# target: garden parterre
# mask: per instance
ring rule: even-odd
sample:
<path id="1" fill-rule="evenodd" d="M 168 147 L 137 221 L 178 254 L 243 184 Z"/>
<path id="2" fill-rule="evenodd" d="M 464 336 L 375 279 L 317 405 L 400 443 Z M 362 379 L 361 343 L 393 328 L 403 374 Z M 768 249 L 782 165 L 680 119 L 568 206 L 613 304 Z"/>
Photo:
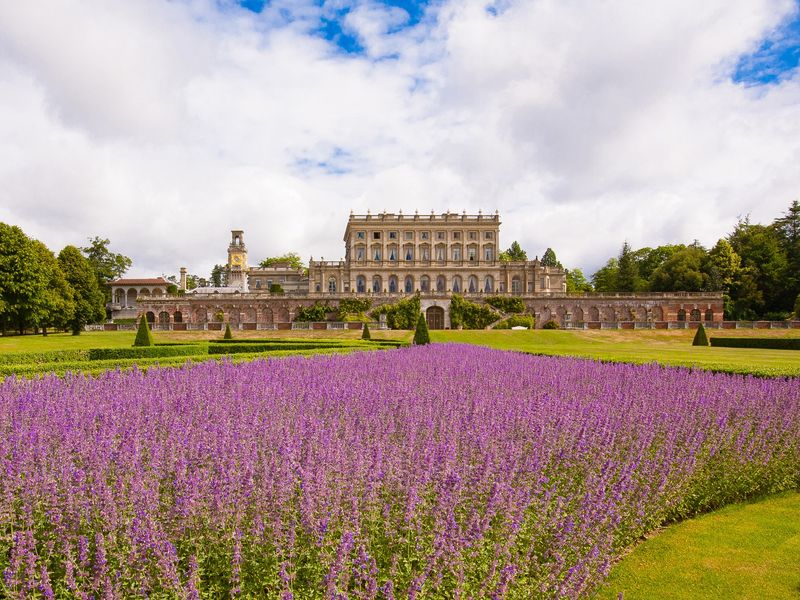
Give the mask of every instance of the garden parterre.
<path id="1" fill-rule="evenodd" d="M 11 597 L 219 597 L 231 593 L 266 598 L 484 598 L 579 597 L 595 589 L 623 549 L 660 524 L 758 494 L 796 488 L 800 482 L 800 380 L 733 376 L 647 365 L 605 364 L 579 359 L 542 357 L 455 344 L 336 356 L 259 360 L 241 364 L 212 362 L 181 368 L 22 380 L 11 378 L 0 384 L 0 556 L 5 594 Z"/>

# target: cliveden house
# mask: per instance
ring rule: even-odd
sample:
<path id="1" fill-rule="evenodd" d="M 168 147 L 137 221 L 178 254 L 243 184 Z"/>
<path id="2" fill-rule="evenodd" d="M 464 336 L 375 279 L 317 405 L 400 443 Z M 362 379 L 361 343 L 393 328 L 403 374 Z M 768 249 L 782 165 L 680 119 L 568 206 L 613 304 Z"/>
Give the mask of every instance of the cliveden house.
<path id="1" fill-rule="evenodd" d="M 344 233 L 344 259 L 338 261 L 310 260 L 308 271 L 280 263 L 267 268 L 249 266 L 243 230 L 233 230 L 227 251 L 226 286 L 186 289 L 186 268 L 182 268 L 178 296 L 167 294 L 168 281 L 161 279 L 120 279 L 111 283 L 113 317 L 130 317 L 145 314 L 155 327 L 163 329 L 218 329 L 224 321 L 239 329 L 263 329 L 311 327 L 293 322 L 297 308 L 323 303 L 335 307 L 342 298 L 370 298 L 374 307 L 417 294 L 431 329 L 450 327 L 449 303 L 454 293 L 481 304 L 487 296 L 505 295 L 522 297 L 528 313 L 535 316 L 537 326 L 552 319 L 564 328 L 637 327 L 664 328 L 676 323 L 684 326 L 693 322 L 718 323 L 723 319 L 723 300 L 720 292 L 627 293 L 611 294 L 585 293 L 567 294 L 565 270 L 544 265 L 538 260 L 500 261 L 500 214 L 421 214 L 385 213 L 362 215 L 350 214 Z M 342 323 L 313 324 L 322 328 L 345 327 Z"/>

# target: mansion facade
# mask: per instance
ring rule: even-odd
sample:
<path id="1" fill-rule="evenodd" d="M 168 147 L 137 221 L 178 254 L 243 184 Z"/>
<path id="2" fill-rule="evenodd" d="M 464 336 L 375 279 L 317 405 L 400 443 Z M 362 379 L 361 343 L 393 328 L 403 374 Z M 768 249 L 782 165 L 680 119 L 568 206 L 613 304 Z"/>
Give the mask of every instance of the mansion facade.
<path id="1" fill-rule="evenodd" d="M 722 293 L 610 294 L 567 294 L 565 269 L 543 265 L 540 260 L 508 261 L 500 260 L 500 214 L 470 214 L 449 213 L 424 215 L 396 213 L 350 215 L 344 232 L 345 258 L 339 261 L 311 260 L 307 270 L 280 263 L 265 267 L 249 267 L 243 230 L 232 230 L 225 269 L 226 287 L 186 290 L 186 270 L 181 268 L 180 295 L 137 296 L 137 309 L 157 326 L 180 328 L 215 328 L 223 322 L 242 329 L 290 328 L 299 308 L 321 303 L 335 308 L 339 299 L 356 297 L 371 298 L 373 308 L 417 293 L 432 328 L 450 327 L 449 307 L 452 294 L 459 294 L 480 304 L 486 296 L 511 295 L 523 298 L 527 311 L 535 316 L 537 327 L 551 319 L 563 327 L 593 327 L 592 323 L 623 323 L 653 326 L 671 321 L 721 321 L 723 312 Z"/>

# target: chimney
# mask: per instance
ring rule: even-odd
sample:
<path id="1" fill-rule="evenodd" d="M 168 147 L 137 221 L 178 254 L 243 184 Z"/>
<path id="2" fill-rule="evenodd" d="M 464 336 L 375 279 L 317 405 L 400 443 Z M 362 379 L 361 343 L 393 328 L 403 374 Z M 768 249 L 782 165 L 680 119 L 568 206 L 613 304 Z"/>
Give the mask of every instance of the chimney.
<path id="1" fill-rule="evenodd" d="M 180 270 L 180 282 L 179 289 L 182 290 L 186 291 L 187 287 L 187 268 L 185 267 L 181 267 Z"/>

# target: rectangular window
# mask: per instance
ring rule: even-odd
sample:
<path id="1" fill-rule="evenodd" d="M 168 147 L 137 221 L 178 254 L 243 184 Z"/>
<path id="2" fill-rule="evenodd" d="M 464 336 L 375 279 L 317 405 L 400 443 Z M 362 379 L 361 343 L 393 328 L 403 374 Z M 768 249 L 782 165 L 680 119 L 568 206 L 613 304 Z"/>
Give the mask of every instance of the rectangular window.
<path id="1" fill-rule="evenodd" d="M 404 239 L 407 240 L 413 240 L 414 234 L 414 232 L 412 231 L 405 231 L 404 234 Z"/>
<path id="2" fill-rule="evenodd" d="M 359 231 L 357 232 L 356 233 L 356 238 L 359 239 L 365 239 L 365 232 L 363 231 Z"/>
<path id="3" fill-rule="evenodd" d="M 491 240 L 493 237 L 493 232 L 489 231 L 485 232 L 485 239 L 487 240 Z"/>
<path id="4" fill-rule="evenodd" d="M 373 234 L 373 239 L 376 240 L 380 240 L 381 238 L 381 232 L 379 231 L 374 231 Z"/>
<path id="5" fill-rule="evenodd" d="M 468 237 L 469 235 L 469 240 L 476 240 L 477 238 L 477 232 L 471 231 L 473 232 L 469 232 Z"/>
<path id="6" fill-rule="evenodd" d="M 261 287 L 261 281 L 260 279 L 256 279 L 255 281 L 255 285 L 256 289 L 260 289 Z"/>
<path id="7" fill-rule="evenodd" d="M 421 232 L 420 235 L 420 239 L 423 240 L 428 240 L 429 238 L 429 232 Z"/>
<path id="8" fill-rule="evenodd" d="M 445 240 L 446 238 L 446 233 L 442 231 L 440 231 L 436 233 L 437 238 L 435 239 L 440 240 Z"/>
<path id="9" fill-rule="evenodd" d="M 457 232 L 453 232 L 453 240 L 460 240 L 461 238 L 461 232 L 455 231 Z"/>
<path id="10" fill-rule="evenodd" d="M 389 232 L 389 239 L 393 239 L 391 240 L 397 239 L 397 232 L 391 231 L 393 232 Z"/>

